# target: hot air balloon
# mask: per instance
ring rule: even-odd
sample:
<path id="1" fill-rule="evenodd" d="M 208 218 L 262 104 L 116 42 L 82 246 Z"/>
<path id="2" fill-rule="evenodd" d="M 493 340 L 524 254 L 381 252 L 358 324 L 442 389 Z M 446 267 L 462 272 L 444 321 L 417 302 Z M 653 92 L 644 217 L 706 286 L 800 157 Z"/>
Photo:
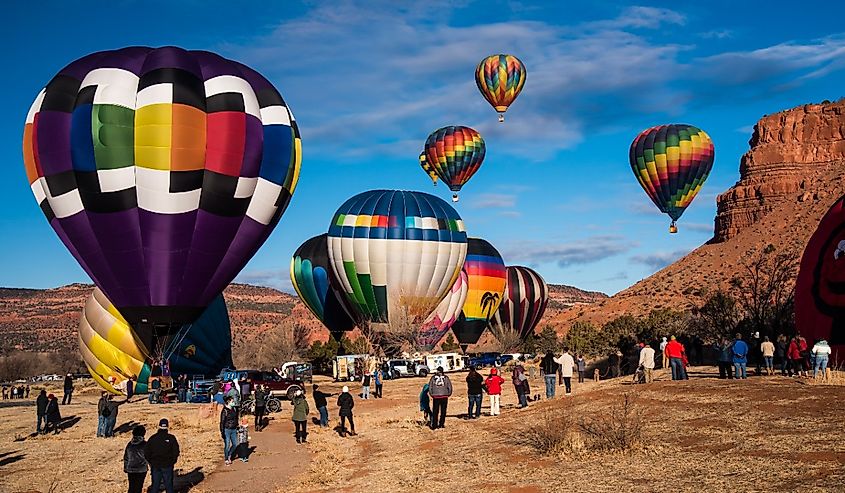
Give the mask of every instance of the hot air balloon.
<path id="1" fill-rule="evenodd" d="M 425 151 L 420 153 L 419 159 L 420 165 L 425 172 L 433 182 L 434 186 L 436 186 L 438 177 L 436 173 L 428 163 Z"/>
<path id="2" fill-rule="evenodd" d="M 837 200 L 822 219 L 806 245 L 801 260 L 795 288 L 795 321 L 797 330 L 811 343 L 816 339 L 826 339 L 832 350 L 831 361 L 841 361 L 845 354 L 845 196 Z"/>
<path id="3" fill-rule="evenodd" d="M 653 127 L 640 133 L 631 144 L 629 155 L 631 167 L 640 184 L 657 207 L 671 217 L 670 233 L 677 233 L 676 222 L 699 191 L 710 172 L 714 158 L 714 146 L 709 136 L 703 131 L 693 126 L 684 124 L 670 124 Z"/>
<path id="4" fill-rule="evenodd" d="M 549 289 L 543 278 L 535 271 L 529 268 L 520 266 L 507 266 L 507 279 L 503 300 L 490 323 L 493 328 L 503 328 L 508 327 L 518 332 L 523 341 L 532 333 L 544 314 L 549 298 Z"/>
<path id="5" fill-rule="evenodd" d="M 466 255 L 467 243 L 463 222 L 457 212 L 443 200 L 426 193 L 394 190 L 375 190 L 359 194 L 346 201 L 335 213 L 328 230 L 328 252 L 332 267 L 355 318 L 376 331 L 383 331 L 404 321 L 414 321 L 419 325 L 431 313 L 457 280 Z"/>
<path id="6" fill-rule="evenodd" d="M 79 326 L 79 340 L 80 352 L 90 374 L 98 384 L 109 392 L 118 393 L 117 385 L 132 376 L 135 383 L 135 393 L 146 393 L 152 370 L 148 348 L 140 341 L 135 332 L 99 288 L 95 288 L 84 307 Z M 228 314 L 223 296 L 219 295 L 188 329 L 168 362 L 172 374 L 187 374 L 216 375 L 223 368 L 232 367 L 231 346 L 231 332 Z"/>
<path id="7" fill-rule="evenodd" d="M 503 259 L 497 250 L 486 240 L 475 238 L 468 238 L 467 251 L 464 267 L 468 280 L 468 294 L 463 306 L 462 312 L 457 321 L 453 324 L 452 329 L 458 341 L 465 349 L 467 345 L 477 343 L 481 335 L 488 326 L 488 322 L 496 312 L 502 302 L 506 281 L 506 269 Z"/>
<path id="8" fill-rule="evenodd" d="M 336 339 L 340 340 L 343 332 L 352 330 L 355 326 L 355 322 L 349 314 L 349 309 L 345 307 L 346 300 L 343 294 L 337 290 L 338 282 L 334 277 L 328 255 L 327 234 L 322 234 L 309 239 L 296 250 L 291 261 L 290 272 L 292 284 L 300 298 L 309 309 L 324 325 Z"/>
<path id="9" fill-rule="evenodd" d="M 301 141 L 294 118 L 278 91 L 264 77 L 244 65 L 205 51 L 188 51 L 174 47 L 133 47 L 87 55 L 62 69 L 37 96 L 28 113 L 24 129 L 23 150 L 26 173 L 35 198 L 57 235 L 91 278 L 114 303 L 151 351 L 162 353 L 161 345 L 179 328 L 195 319 L 237 274 L 267 238 L 289 204 L 300 171 Z"/>
<path id="10" fill-rule="evenodd" d="M 478 89 L 484 97 L 499 114 L 499 122 L 504 122 L 504 114 L 520 93 L 524 85 L 527 72 L 523 63 L 516 56 L 504 54 L 499 54 L 486 57 L 478 65 L 475 72 L 475 78 Z"/>
<path id="11" fill-rule="evenodd" d="M 432 350 L 457 319 L 461 312 L 468 293 L 467 273 L 462 270 L 458 278 L 448 293 L 424 322 L 419 334 L 418 340 L 424 350 Z"/>
<path id="12" fill-rule="evenodd" d="M 425 145 L 425 152 L 428 163 L 437 175 L 454 193 L 452 198 L 453 202 L 458 202 L 458 193 L 463 185 L 467 182 L 480 167 L 485 156 L 486 149 L 484 141 L 480 134 L 472 128 L 461 126 L 447 126 L 434 131 L 429 136 Z"/>

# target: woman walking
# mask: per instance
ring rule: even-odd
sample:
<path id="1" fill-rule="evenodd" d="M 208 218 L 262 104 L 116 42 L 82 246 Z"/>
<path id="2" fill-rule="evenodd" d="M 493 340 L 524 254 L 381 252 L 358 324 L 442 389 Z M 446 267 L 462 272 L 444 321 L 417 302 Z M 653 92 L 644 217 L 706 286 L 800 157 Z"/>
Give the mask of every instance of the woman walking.
<path id="1" fill-rule="evenodd" d="M 309 412 L 310 412 L 307 401 L 302 390 L 296 390 L 292 403 L 293 407 L 292 419 L 295 426 L 295 437 L 297 443 L 307 443 L 307 420 Z"/>

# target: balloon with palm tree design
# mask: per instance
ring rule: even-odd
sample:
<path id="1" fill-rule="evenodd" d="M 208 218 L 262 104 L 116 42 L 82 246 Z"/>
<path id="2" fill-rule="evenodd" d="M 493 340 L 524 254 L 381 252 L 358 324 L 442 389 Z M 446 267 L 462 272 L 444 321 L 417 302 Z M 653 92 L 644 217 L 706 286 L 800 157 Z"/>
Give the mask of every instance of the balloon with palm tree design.
<path id="1" fill-rule="evenodd" d="M 463 270 L 467 273 L 468 292 L 461 315 L 452 327 L 458 341 L 464 348 L 468 345 L 477 343 L 481 335 L 487 326 L 489 320 L 496 312 L 503 299 L 506 281 L 506 269 L 503 259 L 497 250 L 486 240 L 475 238 L 468 238 L 466 259 Z"/>

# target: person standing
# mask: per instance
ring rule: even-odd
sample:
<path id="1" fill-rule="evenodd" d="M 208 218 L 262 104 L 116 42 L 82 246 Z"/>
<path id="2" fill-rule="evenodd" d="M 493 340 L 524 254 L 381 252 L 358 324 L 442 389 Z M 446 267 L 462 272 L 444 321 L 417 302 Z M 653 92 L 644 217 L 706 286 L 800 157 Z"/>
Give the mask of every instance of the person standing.
<path id="1" fill-rule="evenodd" d="M 151 388 L 152 390 L 149 396 L 149 403 L 154 404 L 160 403 L 161 382 L 160 378 L 153 378 L 151 384 Z"/>
<path id="2" fill-rule="evenodd" d="M 639 361 L 638 363 L 643 369 L 646 384 L 653 382 L 653 373 L 655 365 L 655 352 L 653 348 L 651 348 L 650 344 L 646 343 L 640 352 Z"/>
<path id="3" fill-rule="evenodd" d="M 48 401 L 45 413 L 46 419 L 46 424 L 43 432 L 46 434 L 52 426 L 54 434 L 58 434 L 60 431 L 60 424 L 62 420 L 58 400 L 53 394 L 48 394 Z"/>
<path id="4" fill-rule="evenodd" d="M 452 385 L 449 377 L 445 375 L 442 367 L 438 367 L 435 374 L 431 378 L 429 382 L 429 393 L 433 399 L 432 414 L 432 429 L 444 428 L 448 404 L 448 400 L 452 393 Z"/>
<path id="5" fill-rule="evenodd" d="M 521 409 L 527 407 L 527 398 L 528 392 L 526 389 L 526 385 L 528 377 L 522 364 L 518 363 L 512 372 L 512 383 L 518 396 L 519 408 Z"/>
<path id="6" fill-rule="evenodd" d="M 349 420 L 350 430 L 349 434 L 353 436 L 357 435 L 355 428 L 353 416 L 354 400 L 352 395 L 350 394 L 348 386 L 343 386 L 341 395 L 338 397 L 337 404 L 339 411 L 339 415 L 341 419 L 341 436 L 345 438 L 347 434 L 346 425 L 346 421 Z"/>
<path id="7" fill-rule="evenodd" d="M 662 364 L 661 369 L 665 369 L 669 367 L 669 358 L 666 352 L 666 347 L 668 344 L 667 337 L 662 337 L 662 340 L 659 346 L 659 349 L 662 356 Z"/>
<path id="8" fill-rule="evenodd" d="M 735 379 L 747 379 L 747 374 L 746 368 L 747 364 L 747 356 L 749 351 L 749 347 L 747 343 L 743 341 L 740 333 L 737 333 L 732 347 L 733 359 L 733 363 L 735 371 Z"/>
<path id="9" fill-rule="evenodd" d="M 365 400 L 369 400 L 370 389 L 371 377 L 370 373 L 365 373 L 362 378 L 362 389 L 361 398 Z"/>
<path id="10" fill-rule="evenodd" d="M 586 368 L 586 361 L 582 353 L 577 356 L 576 362 L 578 373 L 578 383 L 584 383 Z"/>
<path id="11" fill-rule="evenodd" d="M 188 380 L 186 374 L 180 374 L 177 380 L 177 396 L 178 402 L 183 403 L 187 401 Z"/>
<path id="12" fill-rule="evenodd" d="M 733 361 L 732 346 L 730 342 L 727 338 L 722 338 L 721 343 L 716 346 L 716 350 L 718 351 L 718 357 L 719 379 L 733 379 Z"/>
<path id="13" fill-rule="evenodd" d="M 546 399 L 554 398 L 556 393 L 556 378 L 560 368 L 560 365 L 557 359 L 551 351 L 547 351 L 540 363 L 540 369 L 544 378 Z"/>
<path id="14" fill-rule="evenodd" d="M 425 383 L 419 395 L 420 410 L 423 414 L 424 421 L 427 426 L 431 427 L 431 416 L 432 412 L 431 405 L 431 399 L 429 393 L 429 384 Z"/>
<path id="15" fill-rule="evenodd" d="M 305 397 L 302 390 L 296 390 L 292 403 L 293 407 L 292 419 L 295 426 L 295 437 L 297 443 L 307 443 L 307 419 L 310 411 Z"/>
<path id="16" fill-rule="evenodd" d="M 667 344 L 665 349 L 665 353 L 668 358 L 672 373 L 672 380 L 683 380 L 687 379 L 686 371 L 683 363 L 684 351 L 683 345 L 677 341 L 675 336 L 673 334 Z"/>
<path id="17" fill-rule="evenodd" d="M 226 397 L 223 408 L 221 411 L 219 427 L 220 426 L 221 437 L 224 442 L 224 461 L 225 465 L 230 465 L 234 459 L 235 454 L 238 446 L 238 440 L 239 414 L 237 409 L 234 405 L 234 399 L 230 397 Z"/>
<path id="18" fill-rule="evenodd" d="M 44 425 L 44 430 L 46 433 L 46 412 L 48 403 L 48 399 L 46 391 L 42 389 L 36 399 L 37 424 L 36 433 L 42 433 L 42 421 Z"/>
<path id="19" fill-rule="evenodd" d="M 254 403 L 255 407 L 254 414 L 254 425 L 256 432 L 261 432 L 263 428 L 263 423 L 262 421 L 265 413 L 267 402 L 267 393 L 265 387 L 262 385 L 256 385 L 254 392 Z"/>
<path id="20" fill-rule="evenodd" d="M 97 408 L 98 416 L 97 437 L 104 437 L 105 435 L 106 424 L 108 417 L 106 406 L 108 401 L 107 392 L 105 391 L 101 391 L 101 396 L 98 401 Z"/>
<path id="21" fill-rule="evenodd" d="M 179 445 L 175 436 L 169 433 L 169 421 L 163 417 L 159 422 L 158 430 L 147 442 L 144 449 L 145 456 L 150 467 L 152 481 L 150 491 L 158 493 L 163 485 L 167 493 L 174 493 L 174 466 L 180 454 Z"/>
<path id="22" fill-rule="evenodd" d="M 27 384 L 25 388 L 25 398 L 28 399 L 30 394 L 30 386 Z"/>
<path id="23" fill-rule="evenodd" d="M 104 435 L 102 436 L 109 438 L 114 436 L 114 429 L 116 424 L 119 408 L 122 403 L 114 400 L 113 396 L 110 393 L 107 397 L 107 401 L 105 404 L 105 408 L 104 412 L 107 413 L 104 425 Z"/>
<path id="24" fill-rule="evenodd" d="M 327 408 L 327 398 L 333 396 L 334 394 L 325 393 L 319 390 L 319 385 L 315 384 L 312 387 L 312 395 L 316 409 L 318 410 L 320 417 L 320 427 L 329 427 L 329 418 Z"/>
<path id="25" fill-rule="evenodd" d="M 216 413 L 219 405 L 221 405 L 224 403 L 223 394 L 223 387 L 220 381 L 215 381 L 212 386 L 209 392 L 209 399 L 211 403 L 212 413 Z"/>
<path id="26" fill-rule="evenodd" d="M 760 345 L 760 349 L 763 359 L 766 375 L 774 375 L 774 370 L 773 363 L 775 351 L 775 346 L 770 340 L 768 336 L 764 336 L 764 340 Z"/>
<path id="27" fill-rule="evenodd" d="M 500 401 L 502 386 L 506 381 L 498 374 L 498 370 L 496 368 L 492 368 L 489 375 L 485 381 L 490 402 L 490 416 L 498 416 L 500 413 Z"/>
<path id="28" fill-rule="evenodd" d="M 127 379 L 126 392 L 126 399 L 127 401 L 133 397 L 134 395 L 134 388 L 135 382 L 132 376 L 131 376 Z"/>
<path id="29" fill-rule="evenodd" d="M 571 395 L 571 378 L 576 367 L 574 359 L 569 353 L 569 347 L 563 347 L 563 353 L 560 359 L 560 370 L 565 389 L 565 395 Z"/>
<path id="30" fill-rule="evenodd" d="M 827 365 L 831 352 L 831 348 L 825 339 L 821 339 L 812 347 L 812 354 L 814 355 L 815 363 L 813 369 L 813 377 L 815 379 L 819 370 L 822 374 L 822 378 L 827 379 Z"/>
<path id="31" fill-rule="evenodd" d="M 128 493 L 142 493 L 143 488 L 149 465 L 145 456 L 145 451 L 146 443 L 145 436 L 146 430 L 144 426 L 140 425 L 132 429 L 132 438 L 125 448 L 123 457 L 124 471 L 128 477 Z"/>
<path id="32" fill-rule="evenodd" d="M 375 397 L 381 399 L 383 396 L 382 391 L 383 393 L 383 378 L 384 376 L 381 368 L 377 368 L 373 375 L 374 377 L 375 393 Z"/>
<path id="33" fill-rule="evenodd" d="M 72 395 L 74 387 L 73 380 L 71 373 L 67 373 L 66 378 L 65 376 L 63 387 L 64 393 L 62 403 L 62 405 L 68 405 L 71 403 Z"/>
<path id="34" fill-rule="evenodd" d="M 778 359 L 780 364 L 780 368 L 782 376 L 787 376 L 788 364 L 787 352 L 789 346 L 787 337 L 783 334 L 779 334 L 776 340 L 776 355 Z"/>
<path id="35" fill-rule="evenodd" d="M 803 372 L 803 376 L 808 376 L 810 367 L 808 363 L 810 353 L 806 339 L 799 333 L 796 334 L 797 343 L 800 355 L 802 359 L 802 368 L 807 370 Z"/>
<path id="36" fill-rule="evenodd" d="M 800 352 L 798 339 L 797 336 L 792 338 L 789 344 L 787 352 L 787 356 L 790 362 L 790 373 L 794 376 L 804 376 L 804 362 L 803 357 Z"/>
<path id="37" fill-rule="evenodd" d="M 483 387 L 484 379 L 476 370 L 474 366 L 470 366 L 469 372 L 466 378 L 468 399 L 468 410 L 467 415 L 468 419 L 475 419 L 480 417 L 483 393 Z"/>
<path id="38" fill-rule="evenodd" d="M 608 364 L 612 379 L 621 376 L 621 355 L 620 351 L 616 350 L 611 352 L 608 358 Z"/>

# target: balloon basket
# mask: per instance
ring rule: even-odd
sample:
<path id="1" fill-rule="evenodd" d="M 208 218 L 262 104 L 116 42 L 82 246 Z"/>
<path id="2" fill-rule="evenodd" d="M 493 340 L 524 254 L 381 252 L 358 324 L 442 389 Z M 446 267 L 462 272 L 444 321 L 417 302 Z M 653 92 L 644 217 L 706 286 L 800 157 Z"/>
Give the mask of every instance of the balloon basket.
<path id="1" fill-rule="evenodd" d="M 459 200 L 458 194 L 453 194 L 452 198 L 452 202 L 458 202 Z"/>
<path id="2" fill-rule="evenodd" d="M 678 229 L 674 221 L 673 221 L 670 226 L 669 229 L 670 234 L 674 234 L 678 232 Z"/>
<path id="3" fill-rule="evenodd" d="M 499 123 L 503 123 L 505 121 L 505 117 L 503 113 L 500 113 L 498 116 L 498 121 Z"/>

